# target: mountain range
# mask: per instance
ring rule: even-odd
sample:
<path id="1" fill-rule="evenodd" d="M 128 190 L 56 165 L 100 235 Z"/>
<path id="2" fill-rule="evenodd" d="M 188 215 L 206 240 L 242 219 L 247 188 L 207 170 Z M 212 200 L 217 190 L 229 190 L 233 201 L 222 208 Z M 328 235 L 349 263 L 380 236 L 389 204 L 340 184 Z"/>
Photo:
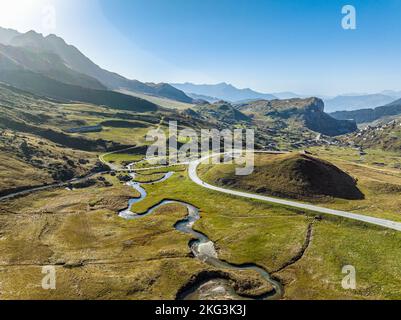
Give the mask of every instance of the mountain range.
<path id="1" fill-rule="evenodd" d="M 113 91 L 119 91 L 118 96 L 124 100 L 129 100 L 122 91 L 127 91 L 144 95 L 159 97 L 186 103 L 195 103 L 201 99 L 212 103 L 222 100 L 230 102 L 241 103 L 263 100 L 303 98 L 306 97 L 292 92 L 264 93 L 258 92 L 248 88 L 244 89 L 239 89 L 228 83 L 198 85 L 190 83 L 177 84 L 158 83 L 144 83 L 137 80 L 131 80 L 112 72 L 103 69 L 90 60 L 75 47 L 66 43 L 63 39 L 55 35 L 44 36 L 33 31 L 21 33 L 11 29 L 0 28 L 0 79 L 18 88 L 31 91 L 35 93 L 58 99 L 71 99 L 69 94 L 63 95 L 63 89 L 72 92 L 78 86 L 84 97 L 97 96 L 92 92 L 82 93 L 86 90 Z M 388 105 L 401 97 L 401 92 L 388 90 L 375 94 L 356 94 L 342 95 L 332 98 L 323 98 L 327 112 L 365 110 Z M 350 114 L 336 112 L 335 117 L 348 118 Z M 102 95 L 118 95 L 103 92 L 98 95 Z M 358 117 L 359 121 L 366 121 L 365 117 Z M 58 85 L 57 95 L 52 90 Z M 42 83 L 32 83 L 41 79 Z M 46 84 L 53 82 L 51 88 Z M 371 115 L 367 118 L 377 118 Z M 87 99 L 86 98 L 85 102 L 93 102 Z"/>
<path id="2" fill-rule="evenodd" d="M 401 97 L 397 92 L 389 91 L 384 92 L 375 94 L 367 94 L 345 95 L 340 95 L 333 98 L 328 98 L 324 99 L 327 112 L 345 111 L 349 111 L 361 109 L 372 108 L 385 105 L 390 103 Z"/>
<path id="3" fill-rule="evenodd" d="M 279 99 L 281 100 L 299 98 L 305 98 L 310 97 L 292 92 L 262 93 L 249 89 L 239 89 L 232 85 L 227 83 L 211 84 L 195 84 L 187 82 L 185 83 L 172 83 L 171 85 L 182 91 L 195 100 L 205 100 L 212 103 L 221 100 L 233 103 L 242 103 L 260 100 L 272 100 Z M 346 111 L 369 108 L 373 108 L 391 103 L 401 97 L 401 92 L 388 90 L 375 94 L 345 94 L 332 97 L 317 96 L 325 102 L 325 108 L 327 112 Z"/>
<path id="4" fill-rule="evenodd" d="M 335 118 L 339 120 L 347 120 L 351 119 L 356 121 L 358 124 L 374 122 L 375 121 L 383 118 L 396 116 L 401 115 L 401 98 L 395 101 L 386 105 L 374 108 L 361 109 L 357 110 L 349 111 L 338 111 L 330 114 Z"/>
<path id="5" fill-rule="evenodd" d="M 358 123 L 371 122 L 384 117 L 401 115 L 401 100 L 395 100 L 401 96 L 401 92 L 387 91 L 372 95 L 345 95 L 326 100 L 326 109 L 331 110 L 341 106 L 352 108 L 364 107 L 357 110 L 331 113 L 331 117 L 325 113 L 323 99 L 311 101 L 310 107 L 298 108 L 300 101 L 309 107 L 309 100 L 302 96 L 292 92 L 268 93 L 261 93 L 248 88 L 241 90 L 228 83 L 198 85 L 190 83 L 176 84 L 158 83 L 144 83 L 137 80 L 131 80 L 112 72 L 103 69 L 90 60 L 75 47 L 66 43 L 63 39 L 55 35 L 44 36 L 34 31 L 23 33 L 0 27 L 0 81 L 22 90 L 61 101 L 77 101 L 107 106 L 117 109 L 141 112 L 154 112 L 163 108 L 149 96 L 204 106 L 195 109 L 201 116 L 211 119 L 215 113 L 216 119 L 228 117 L 234 121 L 245 121 L 246 117 L 262 118 L 270 122 L 275 120 L 285 122 L 289 119 L 298 119 L 294 122 L 304 124 L 308 129 L 328 135 L 336 135 L 354 131 L 356 127 L 352 122 L 343 120 L 354 120 Z M 373 109 L 365 106 L 380 105 Z M 236 110 L 243 112 L 243 118 Z M 207 106 L 205 101 L 213 104 Z"/>
<path id="6" fill-rule="evenodd" d="M 38 33 L 31 31 L 23 34 L 11 29 L 0 28 L 0 71 L 6 71 L 14 74 L 14 78 L 18 78 L 18 73 L 27 71 L 39 74 L 44 77 L 59 81 L 65 84 L 72 84 L 91 89 L 112 91 L 122 89 L 144 94 L 166 98 L 188 103 L 192 103 L 193 99 L 189 97 L 183 92 L 165 83 L 143 83 L 137 80 L 131 80 L 112 72 L 102 69 L 83 54 L 75 47 L 66 43 L 63 39 L 54 35 L 49 35 L 45 37 Z"/>
<path id="7" fill-rule="evenodd" d="M 235 102 L 251 100 L 258 100 L 262 99 L 267 100 L 273 100 L 279 98 L 271 94 L 260 93 L 248 88 L 244 89 L 239 89 L 230 84 L 225 83 L 213 84 L 204 84 L 200 85 L 187 82 L 182 84 L 177 83 L 171 84 L 173 86 L 189 95 L 195 95 L 203 97 L 203 99 L 208 101 L 213 102 L 217 100 L 223 100 L 229 102 Z"/>

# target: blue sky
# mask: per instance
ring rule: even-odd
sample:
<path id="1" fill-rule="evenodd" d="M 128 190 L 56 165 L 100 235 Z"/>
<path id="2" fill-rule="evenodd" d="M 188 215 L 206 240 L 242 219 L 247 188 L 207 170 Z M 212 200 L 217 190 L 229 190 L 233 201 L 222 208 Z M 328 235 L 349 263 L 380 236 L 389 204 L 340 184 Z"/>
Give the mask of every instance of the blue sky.
<path id="1" fill-rule="evenodd" d="M 57 21 L 55 30 L 45 30 L 37 17 L 21 19 L 18 29 L 22 31 L 33 28 L 45 33 L 54 32 L 78 47 L 98 64 L 131 78 L 148 81 L 211 83 L 228 82 L 240 87 L 250 87 L 264 92 L 293 91 L 301 93 L 334 95 L 339 93 L 362 92 L 376 92 L 387 89 L 401 90 L 401 1 L 396 0 L 229 0 L 72 0 L 39 0 L 38 5 L 53 3 L 56 9 Z M 357 30 L 344 30 L 341 26 L 342 15 L 341 10 L 345 4 L 355 5 L 357 15 Z M 38 9 L 23 13 L 27 15 L 40 15 L 42 11 Z M 19 0 L 4 0 L 13 4 Z M 0 13 L 0 25 L 4 25 Z"/>

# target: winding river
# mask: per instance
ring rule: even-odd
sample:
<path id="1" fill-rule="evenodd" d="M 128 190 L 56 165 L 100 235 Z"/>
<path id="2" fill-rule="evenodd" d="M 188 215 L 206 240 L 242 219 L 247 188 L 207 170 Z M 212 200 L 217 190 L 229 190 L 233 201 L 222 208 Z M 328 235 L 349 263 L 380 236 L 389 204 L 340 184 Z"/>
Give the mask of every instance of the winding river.
<path id="1" fill-rule="evenodd" d="M 170 204 L 179 204 L 187 208 L 188 214 L 186 218 L 176 223 L 174 227 L 179 231 L 190 235 L 194 238 L 189 242 L 189 246 L 194 257 L 203 262 L 218 269 L 227 270 L 251 270 L 255 271 L 266 281 L 273 287 L 273 290 L 252 298 L 260 300 L 267 300 L 280 299 L 283 294 L 283 288 L 280 282 L 273 279 L 267 271 L 263 268 L 254 264 L 234 265 L 219 259 L 214 243 L 205 235 L 193 229 L 194 224 L 201 218 L 199 209 L 190 204 L 179 201 L 167 200 L 163 201 L 142 214 L 138 214 L 132 211 L 133 205 L 144 200 L 147 196 L 146 190 L 141 185 L 160 183 L 170 178 L 175 172 L 167 172 L 161 180 L 145 183 L 139 183 L 132 180 L 126 184 L 131 186 L 140 193 L 140 197 L 131 199 L 129 201 L 128 209 L 121 211 L 118 216 L 127 220 L 139 219 L 152 214 L 160 207 Z M 202 298 L 201 292 L 206 290 L 218 293 L 226 293 L 232 299 L 240 300 L 247 299 L 247 297 L 239 295 L 231 286 L 228 279 L 216 275 L 211 279 L 201 280 L 188 287 L 182 292 L 179 293 L 178 299 L 191 300 Z M 135 179 L 135 174 L 131 174 L 132 178 Z"/>

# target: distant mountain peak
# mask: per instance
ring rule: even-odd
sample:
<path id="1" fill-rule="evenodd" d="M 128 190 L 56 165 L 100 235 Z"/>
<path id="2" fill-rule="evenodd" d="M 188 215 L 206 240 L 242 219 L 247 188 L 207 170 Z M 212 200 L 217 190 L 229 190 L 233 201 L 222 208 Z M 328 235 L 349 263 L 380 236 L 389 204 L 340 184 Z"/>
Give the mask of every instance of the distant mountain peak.
<path id="1" fill-rule="evenodd" d="M 61 44 L 68 45 L 63 38 L 56 36 L 58 35 L 52 34 L 50 34 L 46 36 L 45 39 L 52 42 L 56 42 Z"/>
<path id="2" fill-rule="evenodd" d="M 282 100 L 274 100 L 268 101 L 264 100 L 254 101 L 250 103 L 242 104 L 236 107 L 246 115 L 252 115 L 262 117 L 266 117 L 272 120 L 280 119 L 281 121 L 288 122 L 290 118 L 291 121 L 303 123 L 310 130 L 330 136 L 334 136 L 348 133 L 356 131 L 357 127 L 355 122 L 344 120 L 339 121 L 324 112 L 324 103 L 320 98 L 313 97 L 302 99 L 298 98 Z"/>
<path id="3" fill-rule="evenodd" d="M 33 30 L 31 30 L 27 32 L 26 31 L 25 36 L 30 36 L 39 37 L 43 38 L 43 34 L 37 32 Z"/>
<path id="4" fill-rule="evenodd" d="M 12 40 L 14 38 L 19 35 L 21 34 L 15 30 L 11 29 L 8 29 L 0 27 L 0 43 L 5 45 L 9 45 L 9 44 Z"/>
<path id="5" fill-rule="evenodd" d="M 401 115 L 401 99 L 397 100 L 382 106 L 374 108 L 366 108 L 357 110 L 345 111 L 338 111 L 331 114 L 337 119 L 354 119 L 358 124 L 374 122 L 381 119 L 388 118 Z"/>
<path id="6" fill-rule="evenodd" d="M 219 85 L 217 86 L 225 87 L 236 88 L 231 84 L 226 82 L 222 82 L 216 85 Z"/>
<path id="7" fill-rule="evenodd" d="M 32 47 L 40 49 L 46 47 L 45 39 L 42 34 L 36 32 L 32 30 L 31 30 L 26 33 L 20 34 L 15 37 L 11 40 L 9 44 L 13 46 L 20 47 Z"/>
<path id="8" fill-rule="evenodd" d="M 329 112 L 333 112 L 345 110 L 349 111 L 363 109 L 373 108 L 385 105 L 395 100 L 397 98 L 391 96 L 380 93 L 378 94 L 356 95 L 340 95 L 330 99 L 325 99 L 325 103 L 327 108 Z"/>
<path id="9" fill-rule="evenodd" d="M 237 88 L 231 84 L 223 82 L 216 84 L 204 84 L 200 85 L 187 82 L 183 84 L 171 84 L 176 88 L 183 91 L 188 94 L 195 94 L 200 96 L 211 97 L 231 102 L 235 102 L 258 99 L 272 100 L 278 98 L 273 95 L 264 93 L 257 92 L 253 90 L 248 88 L 242 89 Z"/>

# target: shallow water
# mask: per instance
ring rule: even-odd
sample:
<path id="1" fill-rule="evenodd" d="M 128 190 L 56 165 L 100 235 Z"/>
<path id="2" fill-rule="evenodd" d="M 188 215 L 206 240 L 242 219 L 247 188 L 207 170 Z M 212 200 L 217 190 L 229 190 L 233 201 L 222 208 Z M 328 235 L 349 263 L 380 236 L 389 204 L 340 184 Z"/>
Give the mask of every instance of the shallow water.
<path id="1" fill-rule="evenodd" d="M 219 269 L 230 270 L 252 270 L 257 272 L 262 278 L 273 286 L 274 291 L 256 297 L 256 299 L 278 299 L 282 297 L 283 292 L 282 285 L 278 282 L 271 278 L 270 274 L 262 268 L 254 264 L 248 264 L 237 266 L 224 261 L 220 260 L 214 244 L 207 236 L 193 229 L 194 224 L 200 219 L 199 209 L 190 204 L 179 201 L 166 200 L 151 208 L 143 214 L 139 214 L 132 212 L 132 206 L 137 203 L 144 200 L 148 195 L 141 185 L 160 183 L 170 178 L 175 172 L 169 172 L 161 180 L 151 183 L 143 183 L 131 182 L 127 183 L 140 193 L 140 197 L 129 200 L 129 205 L 127 209 L 120 212 L 119 216 L 127 220 L 139 219 L 149 215 L 162 206 L 175 203 L 187 207 L 188 214 L 186 218 L 176 223 L 174 227 L 179 231 L 191 235 L 194 239 L 189 244 L 191 250 L 195 258 L 201 261 Z M 218 297 L 240 300 L 245 298 L 237 294 L 226 279 L 213 279 L 205 282 L 196 283 L 185 292 L 181 293 L 181 298 L 190 300 Z"/>

